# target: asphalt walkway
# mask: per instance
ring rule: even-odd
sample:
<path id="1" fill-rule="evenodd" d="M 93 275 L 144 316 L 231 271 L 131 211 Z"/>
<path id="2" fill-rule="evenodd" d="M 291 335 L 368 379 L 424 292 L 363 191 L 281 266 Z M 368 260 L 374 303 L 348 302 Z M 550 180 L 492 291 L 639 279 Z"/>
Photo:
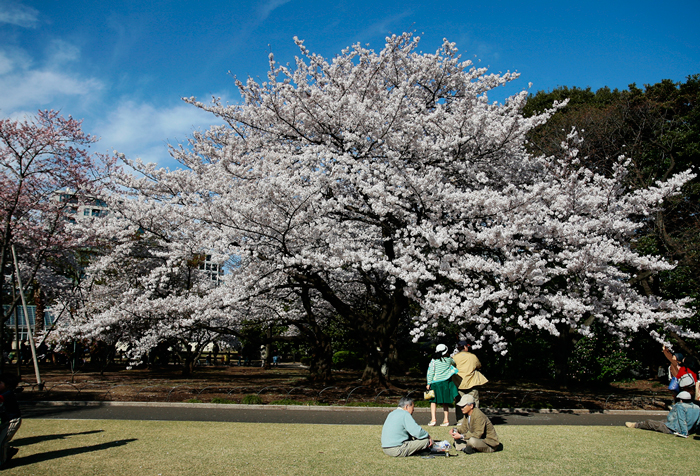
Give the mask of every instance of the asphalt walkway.
<path id="1" fill-rule="evenodd" d="M 277 424 L 281 423 L 363 425 L 382 425 L 387 415 L 394 408 L 350 407 L 333 406 L 263 405 L 167 403 L 114 402 L 20 402 L 23 418 L 64 419 L 189 421 L 241 422 Z M 650 419 L 665 420 L 666 411 L 608 410 L 599 412 L 582 410 L 543 410 L 537 411 L 485 409 L 486 413 L 495 425 L 564 425 L 621 426 L 624 422 Z M 430 419 L 429 408 L 417 408 L 413 416 L 419 424 L 426 425 Z"/>

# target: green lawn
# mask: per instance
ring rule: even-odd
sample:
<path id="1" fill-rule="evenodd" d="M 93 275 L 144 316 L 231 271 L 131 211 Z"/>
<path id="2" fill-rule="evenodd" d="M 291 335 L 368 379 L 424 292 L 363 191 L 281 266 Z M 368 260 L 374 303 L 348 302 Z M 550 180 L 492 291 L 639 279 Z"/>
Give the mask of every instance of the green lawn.
<path id="1" fill-rule="evenodd" d="M 340 475 L 456 475 L 473 473 L 495 475 L 549 474 L 553 475 L 604 474 L 661 474 L 669 468 L 678 468 L 678 461 L 696 461 L 700 451 L 700 440 L 693 437 L 685 439 L 653 432 L 616 427 L 498 426 L 497 430 L 504 445 L 504 451 L 493 454 L 461 455 L 454 458 L 388 458 L 379 448 L 380 426 L 283 425 L 232 423 L 88 420 L 30 420 L 24 421 L 13 443 L 20 451 L 3 475 L 120 475 L 139 476 L 162 475 Z M 429 428 L 435 439 L 447 439 L 447 428 Z"/>

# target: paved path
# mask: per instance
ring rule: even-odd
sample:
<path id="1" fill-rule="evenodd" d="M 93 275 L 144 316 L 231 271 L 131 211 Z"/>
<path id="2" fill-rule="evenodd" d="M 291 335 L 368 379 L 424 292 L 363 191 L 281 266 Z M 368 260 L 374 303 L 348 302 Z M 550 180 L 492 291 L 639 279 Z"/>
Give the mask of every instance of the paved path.
<path id="1" fill-rule="evenodd" d="M 326 424 L 382 425 L 386 416 L 394 408 L 328 407 L 206 404 L 172 403 L 103 402 L 21 402 L 23 418 L 70 419 L 204 421 L 232 422 Z M 486 412 L 495 425 L 582 425 L 615 426 L 623 425 L 625 421 L 635 421 L 649 419 L 665 420 L 666 412 L 650 411 L 609 411 L 594 413 L 576 410 L 568 410 L 514 413 L 506 410 Z M 414 414 L 416 421 L 424 426 L 430 419 L 429 409 L 419 408 Z"/>

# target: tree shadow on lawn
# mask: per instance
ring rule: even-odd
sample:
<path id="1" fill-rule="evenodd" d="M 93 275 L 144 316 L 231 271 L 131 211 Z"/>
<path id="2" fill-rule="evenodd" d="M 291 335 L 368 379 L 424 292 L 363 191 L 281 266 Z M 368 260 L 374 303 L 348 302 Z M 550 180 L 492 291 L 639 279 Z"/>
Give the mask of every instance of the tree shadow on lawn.
<path id="1" fill-rule="evenodd" d="M 21 438 L 12 440 L 12 446 L 25 446 L 47 441 L 61 439 L 65 439 L 66 437 L 92 434 L 104 432 L 104 430 L 91 430 L 89 431 L 71 433 L 44 435 L 37 436 Z"/>
<path id="2" fill-rule="evenodd" d="M 123 446 L 138 439 L 126 439 L 124 440 L 118 440 L 90 446 L 66 449 L 46 452 L 13 459 L 8 462 L 7 468 L 11 468 L 38 463 L 54 459 L 73 456 L 89 452 L 105 450 L 111 448 Z"/>

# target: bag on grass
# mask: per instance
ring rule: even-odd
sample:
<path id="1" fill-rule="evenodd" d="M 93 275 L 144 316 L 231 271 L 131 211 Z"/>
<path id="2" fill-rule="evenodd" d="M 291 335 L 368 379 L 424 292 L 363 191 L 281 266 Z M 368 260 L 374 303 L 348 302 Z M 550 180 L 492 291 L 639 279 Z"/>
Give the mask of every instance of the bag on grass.
<path id="1" fill-rule="evenodd" d="M 449 451 L 451 447 L 451 445 L 448 441 L 444 440 L 439 440 L 441 441 L 436 441 L 434 442 L 432 447 L 431 448 L 431 452 L 436 453 L 445 453 Z"/>

